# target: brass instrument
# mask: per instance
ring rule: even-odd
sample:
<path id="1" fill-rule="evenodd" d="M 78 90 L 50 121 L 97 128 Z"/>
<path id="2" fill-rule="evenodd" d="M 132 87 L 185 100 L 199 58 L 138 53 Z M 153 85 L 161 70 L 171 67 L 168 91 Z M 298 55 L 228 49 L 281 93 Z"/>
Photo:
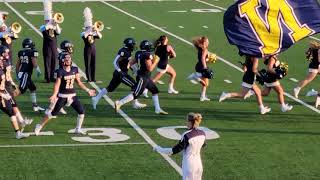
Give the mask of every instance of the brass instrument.
<path id="1" fill-rule="evenodd" d="M 53 17 L 54 22 L 59 24 L 63 23 L 64 19 L 64 17 L 62 13 L 55 13 Z"/>
<path id="2" fill-rule="evenodd" d="M 19 24 L 21 23 L 15 22 L 13 23 L 12 23 L 10 27 L 10 31 L 16 34 L 20 33 L 22 29 L 21 25 Z"/>
<path id="3" fill-rule="evenodd" d="M 104 23 L 101 21 L 96 21 L 94 24 L 94 29 L 99 32 L 103 31 L 104 27 Z"/>

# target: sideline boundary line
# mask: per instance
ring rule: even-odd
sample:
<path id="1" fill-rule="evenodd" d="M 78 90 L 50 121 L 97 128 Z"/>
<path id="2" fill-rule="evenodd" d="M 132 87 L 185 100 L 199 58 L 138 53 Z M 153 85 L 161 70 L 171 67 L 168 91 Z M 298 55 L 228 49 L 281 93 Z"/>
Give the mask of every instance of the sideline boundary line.
<path id="1" fill-rule="evenodd" d="M 135 19 L 156 29 L 174 37 L 179 40 L 189 45 L 193 46 L 193 44 L 185 39 L 164 29 L 151 23 L 136 16 L 115 6 L 111 4 L 104 1 L 102 1 L 100 2 L 122 13 Z M 301 100 L 296 98 L 290 94 L 286 92 L 284 92 L 284 95 L 293 100 L 312 110 L 317 113 L 320 114 L 320 110 L 308 104 Z M 217 56 L 218 60 L 219 60 L 236 69 L 241 72 L 243 72 L 243 70 L 241 68 L 219 56 Z M 198 1 L 199 3 L 199 0 L 195 0 Z"/>
<path id="2" fill-rule="evenodd" d="M 119 113 L 138 133 L 139 134 L 153 147 L 156 147 L 157 145 L 143 130 L 140 126 L 139 126 L 125 113 L 121 110 L 120 109 Z M 5 2 L 6 5 L 27 24 L 34 30 L 42 37 L 42 33 L 32 24 L 25 18 L 15 9 L 9 4 L 10 3 Z M 182 177 L 182 170 L 180 166 L 172 159 L 169 156 L 169 155 L 158 153 L 178 172 Z M 113 107 L 114 106 L 114 102 L 106 95 L 103 95 L 104 99 Z M 88 83 L 99 92 L 100 92 L 100 88 L 93 82 Z M 86 77 L 83 71 L 79 68 L 79 71 L 82 77 L 84 77 L 86 80 Z"/>

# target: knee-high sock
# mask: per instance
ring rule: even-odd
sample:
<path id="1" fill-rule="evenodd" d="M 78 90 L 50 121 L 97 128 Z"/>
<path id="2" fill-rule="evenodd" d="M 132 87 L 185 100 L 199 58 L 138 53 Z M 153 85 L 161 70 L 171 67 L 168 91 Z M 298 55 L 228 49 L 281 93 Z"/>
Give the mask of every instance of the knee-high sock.
<path id="1" fill-rule="evenodd" d="M 79 114 L 77 118 L 76 130 L 77 129 L 81 129 L 84 119 L 84 114 Z"/>
<path id="2" fill-rule="evenodd" d="M 107 88 L 103 88 L 98 94 L 95 98 L 98 100 L 100 100 L 104 95 L 108 93 L 109 92 L 105 89 Z"/>
<path id="3" fill-rule="evenodd" d="M 133 94 L 130 93 L 130 94 L 123 98 L 119 101 L 120 105 L 123 105 L 133 100 L 134 100 L 134 98 Z"/>
<path id="4" fill-rule="evenodd" d="M 160 111 L 161 108 L 160 107 L 158 95 L 156 94 L 157 95 L 153 95 L 152 97 L 155 109 L 155 111 Z"/>

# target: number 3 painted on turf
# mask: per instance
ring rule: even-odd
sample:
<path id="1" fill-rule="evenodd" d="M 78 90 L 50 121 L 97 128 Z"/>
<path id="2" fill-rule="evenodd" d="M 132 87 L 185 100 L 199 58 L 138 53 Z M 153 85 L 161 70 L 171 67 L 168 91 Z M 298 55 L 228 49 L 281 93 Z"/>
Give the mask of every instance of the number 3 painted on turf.
<path id="1" fill-rule="evenodd" d="M 171 126 L 167 127 L 162 127 L 157 129 L 157 132 L 162 136 L 169 139 L 176 140 L 180 140 L 181 138 L 181 134 L 180 134 L 175 130 L 178 129 L 185 129 L 188 127 L 184 126 Z M 220 137 L 215 131 L 208 129 L 210 128 L 203 127 L 199 127 L 199 129 L 203 130 L 205 132 L 206 138 L 207 139 L 216 139 Z"/>
<path id="2" fill-rule="evenodd" d="M 113 128 L 83 128 L 81 129 L 85 132 L 92 131 L 98 131 L 100 132 L 96 132 L 88 133 L 88 136 L 78 137 L 72 137 L 73 140 L 80 142 L 100 143 L 110 142 L 114 142 L 125 141 L 129 139 L 130 139 L 130 137 L 124 134 L 121 134 L 121 130 Z M 91 137 L 96 137 L 94 136 L 106 137 L 108 138 L 103 138 L 95 139 Z M 69 133 L 73 133 L 74 131 L 74 129 L 72 129 L 67 132 Z"/>

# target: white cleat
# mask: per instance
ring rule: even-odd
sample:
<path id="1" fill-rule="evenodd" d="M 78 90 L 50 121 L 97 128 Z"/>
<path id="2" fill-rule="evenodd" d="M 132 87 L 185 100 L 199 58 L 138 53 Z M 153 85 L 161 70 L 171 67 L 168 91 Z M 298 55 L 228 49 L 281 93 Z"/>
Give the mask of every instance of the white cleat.
<path id="1" fill-rule="evenodd" d="M 81 135 L 86 135 L 87 133 L 81 129 L 76 128 L 74 132 L 74 134 Z"/>
<path id="2" fill-rule="evenodd" d="M 155 113 L 158 114 L 164 115 L 168 115 L 169 113 L 161 109 L 160 110 L 156 110 Z"/>
<path id="3" fill-rule="evenodd" d="M 226 98 L 227 100 L 227 97 L 228 93 L 224 92 L 223 91 L 219 98 L 219 102 L 221 102 L 225 100 Z"/>
<path id="4" fill-rule="evenodd" d="M 121 106 L 119 101 L 115 101 L 114 104 L 115 113 L 118 113 L 120 109 Z"/>
<path id="5" fill-rule="evenodd" d="M 255 95 L 255 92 L 253 90 L 249 90 L 245 96 L 244 95 L 244 99 L 250 98 L 252 95 Z"/>
<path id="6" fill-rule="evenodd" d="M 25 134 L 19 131 L 17 131 L 16 134 L 16 139 L 21 139 L 29 137 L 29 135 L 27 134 Z"/>
<path id="7" fill-rule="evenodd" d="M 168 93 L 171 94 L 179 94 L 179 91 L 177 91 L 174 89 L 168 89 Z"/>
<path id="8" fill-rule="evenodd" d="M 293 109 L 293 106 L 288 104 L 285 104 L 285 105 L 281 107 L 281 111 L 284 112 L 285 112 L 289 111 Z"/>
<path id="9" fill-rule="evenodd" d="M 45 111 L 45 109 L 39 106 L 33 106 L 33 110 L 34 112 Z"/>
<path id="10" fill-rule="evenodd" d="M 271 111 L 271 108 L 270 108 L 266 106 L 260 109 L 260 114 L 265 114 Z"/>
<path id="11" fill-rule="evenodd" d="M 36 124 L 36 126 L 34 130 L 35 135 L 38 136 L 39 135 L 42 128 L 43 127 L 39 124 Z"/>
<path id="12" fill-rule="evenodd" d="M 293 97 L 298 98 L 299 92 L 300 92 L 300 88 L 296 87 L 293 89 L 294 95 L 295 96 Z"/>
<path id="13" fill-rule="evenodd" d="M 320 104 L 320 96 L 317 96 L 315 106 L 317 109 Z"/>
<path id="14" fill-rule="evenodd" d="M 207 97 L 200 97 L 200 101 L 202 102 L 206 101 L 210 101 L 211 100 Z"/>
<path id="15" fill-rule="evenodd" d="M 143 96 L 146 98 L 150 97 L 148 95 L 148 90 L 146 88 L 143 92 Z"/>
<path id="16" fill-rule="evenodd" d="M 318 95 L 318 91 L 317 91 L 313 89 L 312 89 L 306 93 L 306 96 L 317 96 Z"/>
<path id="17" fill-rule="evenodd" d="M 198 81 L 192 79 L 189 81 L 193 84 L 198 84 Z"/>
<path id="18" fill-rule="evenodd" d="M 66 115 L 67 113 L 64 108 L 61 108 L 59 112 L 62 114 Z"/>
<path id="19" fill-rule="evenodd" d="M 96 97 L 92 97 L 91 99 L 92 101 L 92 105 L 94 110 L 96 110 L 96 109 L 98 102 L 98 101 Z"/>
<path id="20" fill-rule="evenodd" d="M 163 81 L 159 80 L 156 82 L 161 85 L 164 85 L 165 83 Z"/>
<path id="21" fill-rule="evenodd" d="M 146 107 L 147 105 L 139 102 L 135 102 L 134 104 L 133 102 L 133 108 L 136 109 L 141 109 Z"/>

